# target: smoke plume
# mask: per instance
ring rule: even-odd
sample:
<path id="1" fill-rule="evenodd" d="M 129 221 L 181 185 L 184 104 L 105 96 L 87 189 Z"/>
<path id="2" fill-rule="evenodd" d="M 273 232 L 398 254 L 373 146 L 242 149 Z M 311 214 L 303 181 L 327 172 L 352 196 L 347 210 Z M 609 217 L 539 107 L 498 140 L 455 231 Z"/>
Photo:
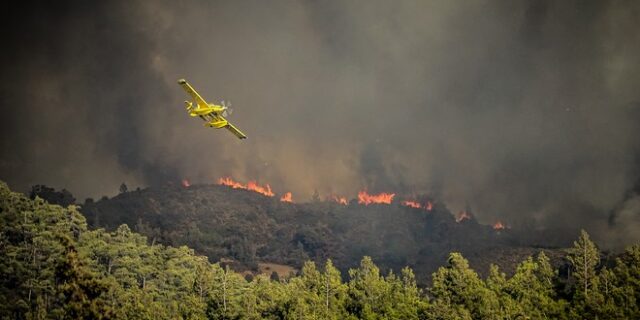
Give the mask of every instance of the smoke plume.
<path id="1" fill-rule="evenodd" d="M 131 187 L 151 185 L 188 178 L 191 182 L 214 183 L 220 176 L 270 183 L 276 192 L 292 191 L 295 199 L 309 199 L 314 192 L 354 196 L 364 187 L 372 192 L 427 193 L 437 197 L 455 211 L 469 204 L 480 221 L 500 220 L 536 228 L 561 227 L 586 229 L 613 243 L 639 240 L 640 205 L 629 195 L 639 177 L 640 133 L 640 3 L 632 1 L 227 1 L 213 2 L 138 1 L 92 2 L 80 1 L 36 3 L 25 9 L 12 4 L 2 13 L 3 34 L 1 100 L 0 178 L 22 191 L 37 183 L 68 188 L 78 197 L 114 194 L 123 180 Z M 189 98 L 175 82 L 184 76 L 206 99 L 231 101 L 235 110 L 229 119 L 250 137 L 242 142 L 228 133 L 205 128 L 186 114 L 182 101 Z"/>

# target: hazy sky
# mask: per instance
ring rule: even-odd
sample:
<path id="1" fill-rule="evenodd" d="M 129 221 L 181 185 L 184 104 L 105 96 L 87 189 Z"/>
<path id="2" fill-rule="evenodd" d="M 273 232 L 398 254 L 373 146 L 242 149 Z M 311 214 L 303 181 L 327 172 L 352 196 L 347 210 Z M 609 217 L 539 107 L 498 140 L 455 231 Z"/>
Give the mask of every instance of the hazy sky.
<path id="1" fill-rule="evenodd" d="M 363 187 L 372 192 L 427 193 L 445 202 L 454 212 L 469 205 L 481 222 L 501 219 L 515 225 L 584 227 L 615 242 L 640 233 L 640 200 L 637 196 L 640 173 L 640 2 L 633 1 L 378 1 L 57 1 L 23 8 L 10 4 L 2 13 L 2 75 L 0 86 L 0 178 L 22 192 L 35 183 L 68 189 L 81 199 L 115 194 L 120 183 L 142 187 L 186 178 L 195 183 L 209 183 L 226 174 L 244 182 L 252 178 L 271 185 L 276 193 L 293 192 L 294 200 L 309 199 L 314 190 L 353 197 Z M 183 101 L 189 98 L 176 83 L 183 76 L 209 101 L 231 100 L 235 112 L 228 118 L 250 137 L 242 142 L 226 131 L 208 129 L 185 113 Z"/>

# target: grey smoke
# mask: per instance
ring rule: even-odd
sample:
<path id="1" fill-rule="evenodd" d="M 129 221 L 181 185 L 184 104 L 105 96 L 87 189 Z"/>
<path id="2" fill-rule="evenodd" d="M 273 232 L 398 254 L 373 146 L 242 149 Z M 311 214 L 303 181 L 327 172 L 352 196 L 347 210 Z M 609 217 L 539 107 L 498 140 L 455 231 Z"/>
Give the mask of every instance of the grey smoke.
<path id="1" fill-rule="evenodd" d="M 0 178 L 22 191 L 37 183 L 70 189 L 79 198 L 114 193 L 123 180 L 131 186 L 147 186 L 187 177 L 194 182 L 212 182 L 224 175 L 270 183 L 276 192 L 292 191 L 295 200 L 309 199 L 314 190 L 353 196 L 360 190 L 434 194 L 457 212 L 468 203 L 480 221 L 491 222 L 500 219 L 514 225 L 525 223 L 539 229 L 554 226 L 589 229 L 601 239 L 614 239 L 621 221 L 626 221 L 623 241 L 638 240 L 639 207 L 626 197 L 638 179 L 640 78 L 640 4 L 633 1 L 343 1 L 124 2 L 47 4 L 35 5 L 27 11 L 11 7 L 5 12 L 8 49 L 0 51 L 3 65 L 0 89 L 2 101 Z M 232 100 L 235 111 L 230 119 L 250 137 L 244 142 L 224 132 L 213 132 L 185 114 L 182 101 L 188 99 L 175 80 L 185 76 L 207 100 Z M 622 210 L 615 224 L 607 223 L 612 210 Z"/>

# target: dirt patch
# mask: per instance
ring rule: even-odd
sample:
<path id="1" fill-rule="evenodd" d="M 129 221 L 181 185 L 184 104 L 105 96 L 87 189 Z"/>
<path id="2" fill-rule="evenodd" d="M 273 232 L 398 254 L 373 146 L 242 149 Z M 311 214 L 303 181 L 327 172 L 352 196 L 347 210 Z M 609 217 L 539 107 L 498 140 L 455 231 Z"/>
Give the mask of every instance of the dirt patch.
<path id="1" fill-rule="evenodd" d="M 272 272 L 276 272 L 280 278 L 288 277 L 291 273 L 295 274 L 297 271 L 296 269 L 290 266 L 286 265 L 264 262 L 266 263 L 258 263 L 259 274 L 264 274 L 268 276 L 272 274 Z"/>

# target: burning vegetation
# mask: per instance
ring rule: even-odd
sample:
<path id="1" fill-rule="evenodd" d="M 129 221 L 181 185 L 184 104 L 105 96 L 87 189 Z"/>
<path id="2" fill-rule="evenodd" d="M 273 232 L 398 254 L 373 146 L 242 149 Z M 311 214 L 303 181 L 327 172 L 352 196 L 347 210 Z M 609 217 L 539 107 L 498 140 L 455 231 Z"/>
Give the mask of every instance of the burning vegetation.
<path id="1" fill-rule="evenodd" d="M 493 226 L 492 226 L 494 230 L 503 230 L 509 227 L 505 226 L 502 222 L 498 220 Z"/>
<path id="2" fill-rule="evenodd" d="M 433 204 L 431 201 L 427 201 L 424 205 L 417 201 L 407 200 L 401 202 L 402 205 L 405 206 L 418 209 L 423 209 L 427 211 L 432 211 L 433 209 Z"/>
<path id="3" fill-rule="evenodd" d="M 250 181 L 245 185 L 235 181 L 229 177 L 222 177 L 224 178 L 219 178 L 218 183 L 221 185 L 225 185 L 231 187 L 235 189 L 243 189 L 251 191 L 256 192 L 269 197 L 273 197 L 274 195 L 269 184 L 263 186 L 259 185 L 256 181 Z"/>
<path id="4" fill-rule="evenodd" d="M 638 319 L 637 293 L 639 245 L 631 246 L 606 268 L 598 269 L 603 255 L 584 230 L 569 250 L 513 247 L 506 238 L 484 233 L 476 223 L 466 223 L 458 228 L 448 228 L 451 218 L 432 223 L 396 206 L 389 207 L 399 215 L 369 215 L 380 208 L 351 211 L 357 217 L 376 219 L 372 226 L 384 224 L 383 228 L 362 228 L 361 219 L 343 219 L 344 214 L 330 215 L 316 208 L 301 214 L 292 206 L 272 206 L 278 202 L 262 198 L 264 207 L 253 212 L 235 209 L 247 205 L 240 199 L 203 208 L 201 200 L 228 196 L 231 192 L 219 188 L 190 192 L 178 187 L 148 189 L 123 197 L 102 200 L 84 207 L 88 214 L 85 220 L 75 207 L 53 206 L 11 191 L 0 181 L 0 207 L 3 211 L 3 227 L 16 236 L 3 239 L 6 244 L 0 252 L 0 261 L 14 263 L 8 268 L 6 262 L 0 269 L 0 301 L 0 314 L 11 314 L 16 319 L 27 319 L 32 314 L 57 315 L 61 318 L 98 318 L 113 311 L 109 303 L 121 306 L 114 314 L 119 318 L 153 317 L 159 313 L 169 319 L 180 318 L 186 312 L 203 319 L 208 316 L 250 318 L 262 315 L 266 318 L 280 318 L 282 313 L 297 314 L 301 296 L 317 296 L 319 290 L 311 286 L 298 287 L 290 285 L 316 279 L 338 289 L 328 293 L 331 299 L 338 297 L 346 301 L 329 309 L 315 308 L 332 319 L 346 318 L 359 319 L 371 315 L 348 306 L 367 304 L 369 287 L 384 293 L 376 309 L 380 318 L 397 318 L 399 313 L 409 318 L 448 319 L 449 310 L 462 310 L 469 319 L 487 319 L 496 314 L 505 314 L 504 318 L 517 319 L 524 313 L 532 318 Z M 250 311 L 241 299 L 227 299 L 221 294 L 202 294 L 201 288 L 220 288 L 244 295 L 256 301 L 272 293 L 278 293 L 278 299 L 267 303 L 256 303 Z M 158 231 L 176 236 L 177 247 L 147 244 L 146 237 Z M 250 255 L 220 250 L 223 243 L 253 247 L 260 243 L 270 243 L 267 248 Z M 15 290 L 17 284 L 39 279 L 44 283 L 55 283 L 59 277 L 65 281 L 65 286 L 34 286 L 32 290 Z M 138 234 L 122 223 L 133 216 L 148 234 Z M 205 276 L 191 281 L 165 281 L 180 275 L 190 275 L 205 269 Z M 218 237 L 224 241 L 204 245 L 189 232 Z M 450 299 L 451 293 L 461 289 L 477 299 Z M 490 303 L 480 309 L 477 301 L 493 301 L 496 296 L 513 309 Z M 101 221 L 106 228 L 93 229 L 86 221 L 96 221 L 97 213 L 104 213 Z M 51 307 L 23 303 L 31 299 L 52 299 Z M 359 258 L 365 247 L 368 252 L 379 253 L 378 267 L 370 257 Z M 441 254 L 456 248 L 483 260 L 466 260 L 460 252 Z M 176 295 L 189 302 L 180 311 L 173 307 Z M 292 239 L 314 239 L 314 247 L 306 248 Z M 375 276 L 385 270 L 401 270 L 401 275 Z M 31 249 L 38 246 L 48 249 L 47 254 L 33 255 Z M 147 201 L 154 198 L 182 199 L 159 204 Z M 475 272 L 472 267 L 492 270 L 488 278 Z M 60 266 L 75 270 L 76 274 L 59 274 Z M 390 253 L 387 244 L 391 241 L 403 241 Z M 585 292 L 602 299 L 585 303 Z M 345 283 L 342 275 L 347 272 L 365 277 L 352 277 Z M 57 225 L 42 224 L 42 216 L 50 217 Z M 311 258 L 324 259 L 325 265 L 317 268 Z M 151 275 L 138 283 L 132 274 Z M 73 237 L 74 228 L 84 229 L 82 237 Z M 449 239 L 467 239 L 452 248 Z M 494 286 L 494 270 L 504 285 Z M 545 303 L 532 303 L 520 296 L 533 297 Z M 415 271 L 406 265 L 407 260 L 416 260 Z M 316 223 L 320 217 L 332 219 L 323 225 Z M 520 295 L 513 298 L 505 288 L 514 290 Z M 342 228 L 327 228 L 340 220 Z M 166 197 L 177 190 L 183 197 Z M 136 302 L 154 300 L 149 307 Z M 602 279 L 606 286 L 589 285 Z M 154 291 L 140 289 L 146 282 Z M 289 274 L 284 282 L 280 270 Z M 579 276 L 585 273 L 591 274 L 589 280 Z M 139 210 L 150 205 L 157 210 Z M 219 212 L 233 212 L 235 218 Z M 430 279 L 415 276 L 433 274 Z M 341 213 L 348 214 L 350 208 L 344 207 Z M 38 239 L 48 239 L 49 243 L 39 243 Z M 244 270 L 242 264 L 256 266 Z M 81 289 L 91 284 L 91 292 Z M 434 254 L 419 254 L 431 249 Z M 576 272 L 560 273 L 568 268 Z M 300 264 L 303 272 L 295 272 Z M 55 246 L 62 250 L 49 250 Z"/>
<path id="5" fill-rule="evenodd" d="M 420 203 L 413 201 L 412 201 L 407 200 L 402 202 L 402 205 L 410 207 L 419 209 L 423 207 L 422 206 Z"/>
<path id="6" fill-rule="evenodd" d="M 218 179 L 218 184 L 230 187 L 234 189 L 241 189 L 255 192 L 268 197 L 274 197 L 274 193 L 269 184 L 260 185 L 255 181 L 250 181 L 245 185 L 228 177 L 222 177 Z M 366 190 L 358 191 L 358 204 L 364 205 L 377 204 L 382 204 L 391 205 L 396 195 L 395 193 L 387 193 L 369 194 Z M 423 201 L 407 199 L 399 202 L 400 205 L 411 208 L 420 209 L 427 211 L 433 211 L 434 204 L 431 200 Z M 341 205 L 348 205 L 348 198 L 333 194 L 325 197 L 326 201 L 331 201 Z M 474 216 L 466 210 L 458 212 L 455 216 L 455 222 L 460 223 L 466 220 L 471 220 Z M 286 192 L 278 199 L 283 202 L 293 203 L 292 192 Z M 498 221 L 492 225 L 492 229 L 498 231 L 510 228 L 501 221 Z M 181 181 L 184 187 L 189 187 L 190 183 L 185 179 Z"/>
<path id="7" fill-rule="evenodd" d="M 292 197 L 292 193 L 290 192 L 286 192 L 280 199 L 280 201 L 285 202 L 293 203 Z"/>
<path id="8" fill-rule="evenodd" d="M 465 220 L 471 220 L 472 216 L 471 214 L 466 211 L 460 211 L 456 216 L 456 222 L 460 223 L 461 222 Z"/>
<path id="9" fill-rule="evenodd" d="M 391 204 L 396 193 L 381 193 L 373 195 L 368 193 L 363 190 L 358 193 L 358 203 L 366 205 L 373 204 Z"/>
<path id="10" fill-rule="evenodd" d="M 336 195 L 326 196 L 327 201 L 332 201 L 342 205 L 347 205 L 348 203 L 348 201 L 346 197 L 344 197 Z"/>

